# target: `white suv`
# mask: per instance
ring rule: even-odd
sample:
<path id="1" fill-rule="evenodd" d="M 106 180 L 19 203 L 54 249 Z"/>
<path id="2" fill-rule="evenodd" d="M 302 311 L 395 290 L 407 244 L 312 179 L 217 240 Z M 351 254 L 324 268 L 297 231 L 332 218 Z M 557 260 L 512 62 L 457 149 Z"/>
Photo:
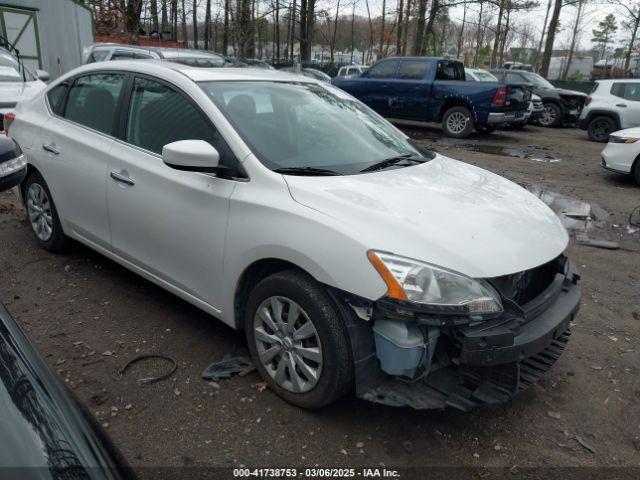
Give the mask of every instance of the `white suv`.
<path id="1" fill-rule="evenodd" d="M 587 130 L 590 141 L 607 142 L 610 133 L 619 130 L 640 126 L 640 79 L 614 79 L 610 80 L 598 80 L 586 101 L 579 120 L 579 128 Z"/>
<path id="2" fill-rule="evenodd" d="M 578 276 L 564 255 L 569 238 L 559 219 L 538 197 L 492 172 L 427 151 L 359 101 L 332 85 L 301 76 L 263 69 L 201 69 L 154 60 L 93 63 L 69 73 L 32 101 L 19 105 L 9 133 L 22 146 L 29 163 L 21 191 L 36 242 L 54 252 L 76 239 L 236 328 L 244 329 L 255 365 L 272 390 L 294 404 L 310 408 L 323 406 L 352 390 L 370 401 L 421 408 L 443 408 L 448 405 L 466 410 L 481 404 L 503 402 L 536 381 L 560 357 L 581 299 Z"/>

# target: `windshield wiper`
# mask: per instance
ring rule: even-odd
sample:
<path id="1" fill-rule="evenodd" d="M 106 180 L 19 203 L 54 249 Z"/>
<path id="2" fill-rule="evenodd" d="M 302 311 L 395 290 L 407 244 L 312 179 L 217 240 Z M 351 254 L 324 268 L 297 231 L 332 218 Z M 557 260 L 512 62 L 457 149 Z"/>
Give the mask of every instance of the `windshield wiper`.
<path id="1" fill-rule="evenodd" d="M 361 173 L 375 171 L 384 169 L 388 167 L 396 165 L 401 162 L 405 161 L 417 163 L 423 163 L 429 160 L 421 157 L 417 157 L 411 154 L 407 154 L 405 155 L 401 155 L 388 158 L 381 161 L 373 164 L 365 168 L 360 171 Z"/>
<path id="2" fill-rule="evenodd" d="M 299 175 L 316 176 L 320 175 L 327 176 L 335 176 L 343 174 L 328 169 L 313 167 L 283 167 L 272 170 L 275 172 L 282 174 Z"/>

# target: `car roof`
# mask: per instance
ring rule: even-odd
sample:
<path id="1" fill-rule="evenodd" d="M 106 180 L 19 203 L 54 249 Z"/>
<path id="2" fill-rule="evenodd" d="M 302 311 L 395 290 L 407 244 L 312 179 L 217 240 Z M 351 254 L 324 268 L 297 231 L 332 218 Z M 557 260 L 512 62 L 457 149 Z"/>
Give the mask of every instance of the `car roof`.
<path id="1" fill-rule="evenodd" d="M 309 83 L 319 83 L 319 81 L 293 73 L 282 72 L 277 70 L 271 70 L 256 68 L 202 68 L 154 59 L 152 60 L 119 60 L 108 62 L 97 62 L 86 65 L 72 71 L 68 76 L 72 76 L 95 71 L 111 71 L 115 70 L 162 75 L 171 72 L 177 72 L 195 82 L 214 81 L 237 81 L 242 80 L 247 81 L 251 80 L 262 81 L 291 81 Z"/>
<path id="2" fill-rule="evenodd" d="M 175 49 L 167 49 L 163 48 L 161 49 L 157 49 L 156 51 L 160 52 L 165 59 L 178 58 L 199 58 L 208 59 L 213 58 L 221 60 L 224 60 L 222 56 L 211 52 L 205 52 L 197 50 Z"/>

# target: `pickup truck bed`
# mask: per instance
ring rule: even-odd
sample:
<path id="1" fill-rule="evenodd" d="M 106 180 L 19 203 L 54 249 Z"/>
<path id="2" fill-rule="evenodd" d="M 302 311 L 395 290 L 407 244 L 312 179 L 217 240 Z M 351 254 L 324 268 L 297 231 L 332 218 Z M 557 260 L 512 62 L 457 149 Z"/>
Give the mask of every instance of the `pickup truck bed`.
<path id="1" fill-rule="evenodd" d="M 441 122 L 446 135 L 458 138 L 468 137 L 474 130 L 484 132 L 491 131 L 501 125 L 524 118 L 531 96 L 531 87 L 524 85 L 508 85 L 492 82 L 466 82 L 462 62 L 438 58 L 422 57 L 393 57 L 380 60 L 360 76 L 345 78 L 335 78 L 331 83 L 356 97 L 380 114 L 390 119 L 420 122 Z"/>

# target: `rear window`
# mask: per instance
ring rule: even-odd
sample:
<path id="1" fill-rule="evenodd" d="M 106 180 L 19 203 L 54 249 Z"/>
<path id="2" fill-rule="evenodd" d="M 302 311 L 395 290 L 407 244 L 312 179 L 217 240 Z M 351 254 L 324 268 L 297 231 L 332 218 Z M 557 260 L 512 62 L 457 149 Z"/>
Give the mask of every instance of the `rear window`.
<path id="1" fill-rule="evenodd" d="M 459 62 L 447 61 L 439 61 L 437 67 L 436 80 L 448 80 L 465 81 L 465 74 L 463 64 Z"/>
<path id="2" fill-rule="evenodd" d="M 57 115 L 62 115 L 63 111 L 65 95 L 69 88 L 69 84 L 65 82 L 56 86 L 50 90 L 47 94 L 49 105 L 53 113 Z"/>
<path id="3" fill-rule="evenodd" d="M 425 61 L 415 60 L 407 60 L 401 62 L 400 67 L 397 74 L 397 78 L 401 79 L 412 80 L 417 80 L 425 78 L 427 68 L 427 64 Z"/>
<path id="4" fill-rule="evenodd" d="M 108 55 L 109 51 L 107 50 L 94 50 L 89 57 L 87 64 L 88 63 L 92 63 L 97 62 L 104 61 Z"/>

